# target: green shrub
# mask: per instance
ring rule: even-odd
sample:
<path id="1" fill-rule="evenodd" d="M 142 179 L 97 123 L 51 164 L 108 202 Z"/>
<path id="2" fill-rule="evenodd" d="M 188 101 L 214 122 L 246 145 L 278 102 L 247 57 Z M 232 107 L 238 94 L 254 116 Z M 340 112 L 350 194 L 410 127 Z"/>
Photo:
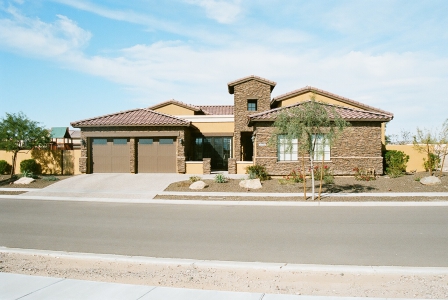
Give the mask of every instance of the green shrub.
<path id="1" fill-rule="evenodd" d="M 299 183 L 303 182 L 304 178 L 304 176 L 299 168 L 297 171 L 293 169 L 287 176 L 283 176 L 283 178 L 281 179 L 279 179 L 279 183 L 282 184 L 288 184 Z"/>
<path id="2" fill-rule="evenodd" d="M 38 174 L 40 170 L 40 167 L 38 163 L 33 159 L 26 159 L 28 160 L 23 160 L 20 164 L 20 172 L 23 174 Z M 26 177 L 28 177 L 27 175 Z"/>
<path id="3" fill-rule="evenodd" d="M 315 166 L 314 165 L 314 169 L 315 179 L 316 177 L 319 181 L 322 175 L 323 180 L 325 184 L 333 184 L 334 182 L 334 177 L 332 173 L 330 168 L 326 165 L 323 166 L 323 169 L 320 164 Z M 324 172 L 323 173 L 323 174 L 320 173 Z"/>
<path id="4" fill-rule="evenodd" d="M 201 180 L 201 177 L 197 176 L 190 176 L 189 179 L 190 182 L 193 183 Z"/>
<path id="5" fill-rule="evenodd" d="M 12 167 L 8 162 L 4 160 L 0 160 L 0 175 L 6 174 L 10 174 L 11 173 L 11 169 Z"/>
<path id="6" fill-rule="evenodd" d="M 218 174 L 216 175 L 215 176 L 214 181 L 217 183 L 224 183 L 228 182 L 228 178 L 226 177 L 222 174 Z"/>
<path id="7" fill-rule="evenodd" d="M 429 172 L 430 168 L 433 172 L 434 171 L 439 167 L 440 163 L 440 159 L 436 154 L 432 153 L 430 153 L 429 156 L 429 160 L 426 159 L 428 158 L 423 158 L 425 171 Z"/>
<path id="8" fill-rule="evenodd" d="M 352 170 L 355 172 L 355 176 L 353 177 L 357 180 L 362 181 L 369 181 L 376 180 L 375 174 L 371 172 L 370 173 L 367 169 L 360 167 L 356 167 Z"/>
<path id="9" fill-rule="evenodd" d="M 42 180 L 49 181 L 55 181 L 59 180 L 58 178 L 52 175 L 48 176 L 44 176 L 42 179 Z"/>
<path id="10" fill-rule="evenodd" d="M 402 176 L 404 172 L 406 172 L 406 165 L 409 159 L 409 156 L 404 153 L 404 152 L 396 150 L 389 150 L 385 152 L 385 158 L 386 174 L 393 178 Z"/>
<path id="11" fill-rule="evenodd" d="M 271 179 L 270 178 L 270 177 L 267 173 L 265 167 L 260 165 L 254 165 L 250 166 L 247 166 L 246 169 L 246 173 L 249 174 L 249 179 L 259 179 L 262 181 Z"/>

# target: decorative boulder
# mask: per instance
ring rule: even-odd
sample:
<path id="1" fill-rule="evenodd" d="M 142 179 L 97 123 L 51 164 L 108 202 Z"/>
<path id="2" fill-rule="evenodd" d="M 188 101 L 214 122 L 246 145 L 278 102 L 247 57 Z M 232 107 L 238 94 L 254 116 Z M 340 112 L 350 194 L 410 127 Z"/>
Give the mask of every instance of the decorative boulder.
<path id="1" fill-rule="evenodd" d="M 193 183 L 188 187 L 191 189 L 195 190 L 199 190 L 203 189 L 208 186 L 204 181 L 197 181 Z"/>
<path id="2" fill-rule="evenodd" d="M 438 178 L 434 176 L 429 176 L 427 177 L 421 178 L 420 181 L 423 185 L 436 185 L 441 183 L 441 180 Z"/>
<path id="3" fill-rule="evenodd" d="M 13 183 L 15 184 L 30 184 L 30 183 L 35 181 L 35 179 L 27 177 L 23 177 L 18 180 Z"/>
<path id="4" fill-rule="evenodd" d="M 262 186 L 260 180 L 261 179 L 252 179 L 248 180 L 243 180 L 239 183 L 240 187 L 248 189 L 258 189 L 262 188 Z"/>

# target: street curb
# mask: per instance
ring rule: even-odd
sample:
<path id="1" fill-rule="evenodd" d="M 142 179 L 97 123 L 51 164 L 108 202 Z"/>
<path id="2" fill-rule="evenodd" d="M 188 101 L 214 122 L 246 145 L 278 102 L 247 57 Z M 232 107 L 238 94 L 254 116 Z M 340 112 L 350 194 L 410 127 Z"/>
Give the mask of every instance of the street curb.
<path id="1" fill-rule="evenodd" d="M 180 200 L 158 199 L 141 199 L 137 198 L 133 199 L 115 198 L 90 198 L 68 197 L 40 196 L 5 195 L 0 195 L 0 199 L 32 200 L 45 201 L 61 201 L 84 202 L 122 203 L 133 204 L 152 204 L 175 205 L 206 205 L 229 206 L 268 206 L 291 207 L 313 207 L 317 206 L 332 207 L 343 206 L 347 207 L 351 206 L 356 207 L 413 207 L 443 207 L 448 206 L 448 201 L 414 201 L 410 202 L 400 201 L 371 201 L 349 202 L 328 202 L 315 200 L 314 202 L 276 201 L 226 201 L 216 200 L 212 201 L 208 200 Z"/>
<path id="2" fill-rule="evenodd" d="M 131 256 L 111 254 L 101 254 L 43 250 L 32 249 L 10 248 L 0 246 L 0 253 L 11 254 L 37 255 L 58 258 L 67 258 L 121 262 L 129 262 L 143 264 L 148 264 L 194 266 L 208 268 L 233 268 L 259 270 L 280 271 L 309 272 L 326 272 L 345 273 L 368 274 L 392 274 L 415 275 L 448 275 L 448 267 L 417 267 L 395 266 L 365 266 L 333 265 L 301 264 L 276 263 L 220 261 L 172 258 L 161 258 L 138 256 Z"/>

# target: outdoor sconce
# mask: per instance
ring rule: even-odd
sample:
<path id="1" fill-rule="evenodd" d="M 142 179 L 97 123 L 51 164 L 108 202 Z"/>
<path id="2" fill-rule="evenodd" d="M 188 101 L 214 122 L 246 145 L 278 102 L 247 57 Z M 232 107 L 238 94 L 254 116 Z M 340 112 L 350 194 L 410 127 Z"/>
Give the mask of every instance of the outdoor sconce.
<path id="1" fill-rule="evenodd" d="M 86 147 L 87 143 L 85 139 L 81 139 L 81 143 L 83 147 Z"/>
<path id="2" fill-rule="evenodd" d="M 179 139 L 179 145 L 180 143 L 183 147 L 184 143 L 184 139 L 182 138 Z"/>
<path id="3" fill-rule="evenodd" d="M 256 136 L 254 135 L 256 134 L 252 135 L 251 139 L 252 143 L 254 143 Z"/>

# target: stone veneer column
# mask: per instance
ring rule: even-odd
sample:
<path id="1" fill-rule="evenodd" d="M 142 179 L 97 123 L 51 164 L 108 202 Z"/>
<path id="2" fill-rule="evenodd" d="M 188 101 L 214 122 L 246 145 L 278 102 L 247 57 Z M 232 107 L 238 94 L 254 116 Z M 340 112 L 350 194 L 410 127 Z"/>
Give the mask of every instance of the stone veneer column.
<path id="1" fill-rule="evenodd" d="M 134 173 L 134 175 L 137 171 L 137 161 L 136 157 L 137 153 L 136 148 L 136 138 L 130 138 L 130 173 Z"/>
<path id="2" fill-rule="evenodd" d="M 237 167 L 236 160 L 237 162 L 236 158 L 229 158 L 228 161 L 228 174 L 237 174 Z"/>
<path id="3" fill-rule="evenodd" d="M 177 172 L 180 173 L 185 173 L 186 171 L 186 157 L 184 156 L 180 157 L 177 157 Z"/>
<path id="4" fill-rule="evenodd" d="M 82 131 L 81 132 L 81 156 L 79 159 L 79 171 L 84 174 L 88 173 L 88 146 L 89 142 Z"/>
<path id="5" fill-rule="evenodd" d="M 203 174 L 211 174 L 211 158 L 203 158 Z"/>

